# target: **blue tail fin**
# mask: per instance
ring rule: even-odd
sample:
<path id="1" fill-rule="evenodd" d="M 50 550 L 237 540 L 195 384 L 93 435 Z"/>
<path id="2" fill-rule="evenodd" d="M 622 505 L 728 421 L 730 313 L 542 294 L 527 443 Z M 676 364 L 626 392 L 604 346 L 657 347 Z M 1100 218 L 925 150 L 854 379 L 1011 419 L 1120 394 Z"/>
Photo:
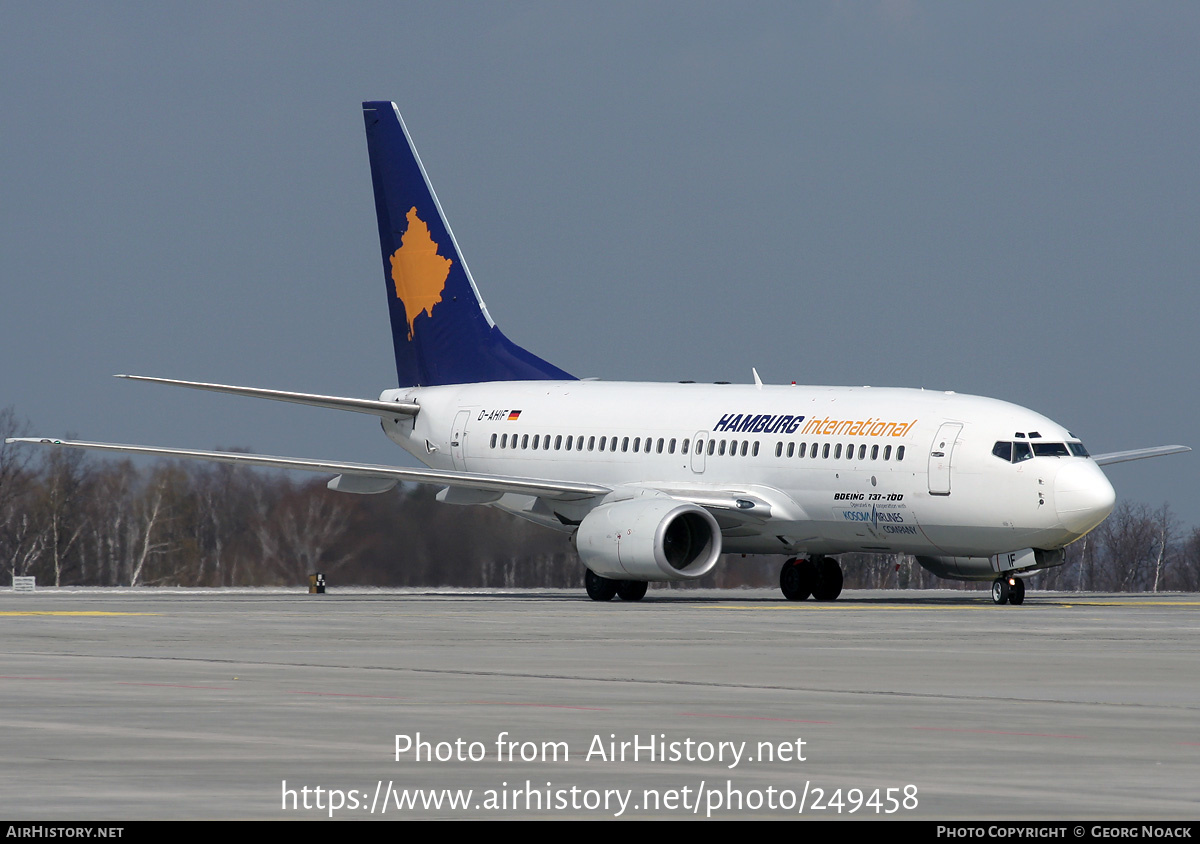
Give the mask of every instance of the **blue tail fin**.
<path id="1" fill-rule="evenodd" d="M 363 108 L 399 383 L 403 386 L 426 386 L 508 380 L 574 380 L 570 375 L 509 341 L 494 324 L 478 293 L 396 106 L 390 102 L 363 102 Z"/>

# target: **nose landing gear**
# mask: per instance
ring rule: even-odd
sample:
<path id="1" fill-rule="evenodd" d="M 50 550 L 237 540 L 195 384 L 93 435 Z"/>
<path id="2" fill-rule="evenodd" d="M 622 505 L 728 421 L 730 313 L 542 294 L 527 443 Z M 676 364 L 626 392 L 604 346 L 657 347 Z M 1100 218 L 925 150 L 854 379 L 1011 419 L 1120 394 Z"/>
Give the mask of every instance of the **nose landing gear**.
<path id="1" fill-rule="evenodd" d="M 993 582 L 991 592 L 994 603 L 1001 605 L 1008 603 L 1015 605 L 1019 605 L 1023 603 L 1025 596 L 1025 585 L 1023 579 L 1010 575 L 996 578 Z"/>

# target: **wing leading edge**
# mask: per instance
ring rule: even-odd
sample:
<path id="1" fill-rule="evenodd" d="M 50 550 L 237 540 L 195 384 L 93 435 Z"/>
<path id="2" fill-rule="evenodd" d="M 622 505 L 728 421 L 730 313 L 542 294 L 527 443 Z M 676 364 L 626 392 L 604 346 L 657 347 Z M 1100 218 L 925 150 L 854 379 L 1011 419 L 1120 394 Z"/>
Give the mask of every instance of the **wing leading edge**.
<path id="1" fill-rule="evenodd" d="M 1095 455 L 1092 456 L 1095 462 L 1101 466 L 1136 460 L 1187 452 L 1192 451 L 1190 447 L 1179 445 L 1169 445 Z"/>
<path id="2" fill-rule="evenodd" d="M 437 484 L 442 486 L 491 492 L 526 494 L 548 499 L 569 501 L 603 496 L 612 491 L 609 487 L 592 484 L 476 473 L 407 468 L 336 461 L 325 461 L 232 452 L 223 452 L 39 438 L 8 438 L 5 443 L 23 443 L 141 455 L 203 460 L 228 464 L 331 473 L 367 480 Z M 385 491 L 389 486 L 372 483 L 346 484 L 346 492 Z"/>

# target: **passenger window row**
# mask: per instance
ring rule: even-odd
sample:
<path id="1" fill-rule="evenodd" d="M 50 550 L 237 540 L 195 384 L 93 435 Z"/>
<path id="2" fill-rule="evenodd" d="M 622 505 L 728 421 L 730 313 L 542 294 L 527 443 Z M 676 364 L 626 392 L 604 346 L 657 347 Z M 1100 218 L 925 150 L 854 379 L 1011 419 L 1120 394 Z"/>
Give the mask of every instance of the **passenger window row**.
<path id="1" fill-rule="evenodd" d="M 889 461 L 893 460 L 893 445 L 885 446 L 849 443 L 843 448 L 843 444 L 833 444 L 781 442 L 776 446 L 776 457 L 785 456 L 789 458 L 830 459 L 863 460 L 868 459 Z M 904 458 L 905 446 L 895 447 L 894 459 L 901 462 Z"/>
<path id="2" fill-rule="evenodd" d="M 490 438 L 490 448 L 550 451 L 572 451 L 673 454 L 688 454 L 691 444 L 690 438 L 624 437 L 493 433 Z M 893 446 L 859 444 L 801 443 L 787 442 L 785 456 L 815 459 L 843 459 L 852 460 L 880 460 L 889 461 L 893 459 Z M 760 442 L 756 440 L 732 440 L 709 438 L 706 447 L 701 443 L 697 448 L 704 448 L 707 456 L 760 456 Z M 897 446 L 894 452 L 894 460 L 904 460 L 905 446 Z M 776 458 L 784 455 L 785 443 L 778 441 L 775 451 Z"/>
<path id="3" fill-rule="evenodd" d="M 489 446 L 493 449 L 504 449 L 605 452 L 675 454 L 677 450 L 682 454 L 688 454 L 691 440 L 674 438 L 586 436 L 582 435 L 498 434 L 492 433 Z"/>

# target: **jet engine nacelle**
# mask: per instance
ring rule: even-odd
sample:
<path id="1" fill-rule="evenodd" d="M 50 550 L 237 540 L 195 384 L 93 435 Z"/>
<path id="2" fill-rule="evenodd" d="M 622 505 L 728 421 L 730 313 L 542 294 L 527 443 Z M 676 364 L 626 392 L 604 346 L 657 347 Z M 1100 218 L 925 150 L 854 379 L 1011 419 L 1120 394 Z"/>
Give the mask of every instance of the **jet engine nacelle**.
<path id="1" fill-rule="evenodd" d="M 697 579 L 710 571 L 721 553 L 721 533 L 715 519 L 704 509 L 694 504 L 667 497 L 633 499 L 604 504 L 594 509 L 583 519 L 575 536 L 575 545 L 585 565 L 596 574 L 610 579 L 656 581 Z"/>

